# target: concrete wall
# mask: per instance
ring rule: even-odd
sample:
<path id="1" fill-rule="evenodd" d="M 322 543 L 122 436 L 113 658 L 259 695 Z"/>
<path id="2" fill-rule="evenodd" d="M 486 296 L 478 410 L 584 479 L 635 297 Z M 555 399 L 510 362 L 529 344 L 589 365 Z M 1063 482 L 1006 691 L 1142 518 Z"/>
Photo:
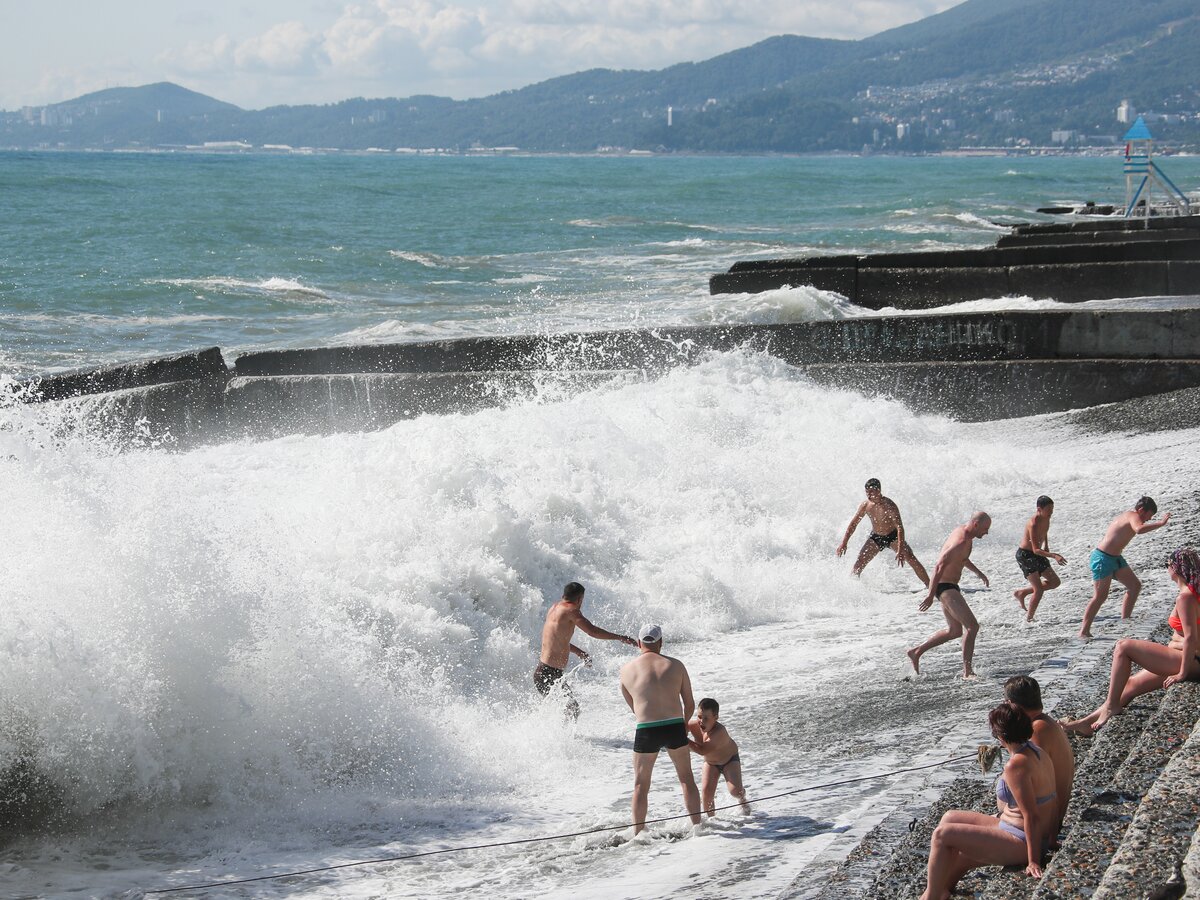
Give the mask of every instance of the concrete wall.
<path id="1" fill-rule="evenodd" d="M 1200 385 L 1200 361 L 1024 360 L 1018 361 L 935 363 L 820 364 L 806 367 L 805 371 L 818 383 L 871 395 L 890 396 L 918 411 L 944 413 L 964 421 L 985 421 L 1076 409 Z"/>
<path id="2" fill-rule="evenodd" d="M 31 382 L 27 385 L 44 400 L 53 400 L 82 395 L 116 391 L 153 385 L 194 380 L 213 380 L 223 383 L 229 374 L 220 349 L 213 347 L 188 353 L 153 358 L 126 364 L 52 375 Z"/>
<path id="3" fill-rule="evenodd" d="M 786 287 L 809 286 L 836 292 L 865 308 L 928 309 L 963 301 L 1010 296 L 1029 296 L 1068 302 L 1147 296 L 1200 294 L 1200 263 L 1192 261 L 1157 260 L 1151 261 L 1071 263 L 998 267 L 884 268 L 875 266 L 848 269 L 759 268 L 720 273 L 710 277 L 710 293 L 754 293 Z"/>
<path id="4" fill-rule="evenodd" d="M 937 410 L 967 418 L 991 418 L 1081 407 L 1192 386 L 1200 369 L 1200 312 L 1200 308 L 1158 311 L 1032 312 L 856 318 L 798 324 L 710 326 L 261 352 L 239 357 L 233 371 L 212 364 L 221 354 L 214 350 L 103 370 L 103 377 L 81 372 L 56 382 L 54 392 L 137 378 L 147 380 L 172 372 L 198 373 L 198 377 L 49 401 L 53 427 L 130 444 L 157 443 L 183 447 L 206 441 L 376 429 L 416 415 L 467 413 L 532 397 L 560 397 L 619 378 L 644 379 L 674 367 L 694 364 L 710 352 L 738 349 L 767 353 L 808 372 L 821 383 L 893 396 L 920 409 Z"/>
<path id="5" fill-rule="evenodd" d="M 1200 294 L 1200 217 L 1178 217 L 1137 222 L 1120 220 L 1020 226 L 989 248 L 850 256 L 844 255 L 738 261 L 727 271 L 710 277 L 711 293 L 751 293 L 791 286 L 809 285 L 842 294 L 851 301 L 870 308 L 924 309 L 968 300 L 1015 295 L 1048 297 L 1067 302 L 1135 296 Z"/>
<path id="6" fill-rule="evenodd" d="M 560 398 L 622 378 L 637 377 L 635 373 L 607 372 L 505 372 L 404 373 L 351 375 L 347 374 L 232 378 L 225 392 L 223 426 L 229 438 L 268 439 L 290 434 L 321 434 L 382 429 L 402 420 L 425 415 L 466 414 L 542 396 Z"/>

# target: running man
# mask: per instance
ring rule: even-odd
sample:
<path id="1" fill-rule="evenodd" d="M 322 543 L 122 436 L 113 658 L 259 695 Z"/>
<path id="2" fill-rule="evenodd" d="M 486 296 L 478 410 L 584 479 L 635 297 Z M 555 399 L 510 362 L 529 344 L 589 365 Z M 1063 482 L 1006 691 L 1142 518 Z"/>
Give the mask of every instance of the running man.
<path id="1" fill-rule="evenodd" d="M 871 520 L 872 531 L 859 553 L 852 571 L 855 576 L 859 576 L 867 564 L 882 550 L 894 546 L 897 565 L 902 566 L 907 563 L 920 580 L 928 587 L 929 579 L 927 572 L 915 556 L 905 539 L 903 522 L 897 504 L 881 493 L 881 482 L 876 478 L 871 478 L 865 484 L 866 500 L 861 504 L 848 526 L 842 541 L 835 551 L 839 557 L 845 554 L 849 540 L 865 515 Z"/>
<path id="2" fill-rule="evenodd" d="M 1092 639 L 1091 626 L 1101 606 L 1107 598 L 1113 578 L 1126 587 L 1126 593 L 1122 606 L 1122 619 L 1131 618 L 1133 608 L 1142 586 L 1122 554 L 1134 536 L 1147 533 L 1162 527 L 1169 521 L 1170 514 L 1166 513 L 1158 521 L 1151 521 L 1157 510 L 1157 503 L 1146 495 L 1137 501 L 1134 508 L 1119 515 L 1111 522 L 1105 535 L 1090 555 L 1090 564 L 1094 585 L 1093 595 L 1085 610 L 1079 636 L 1084 639 Z"/>
<path id="3" fill-rule="evenodd" d="M 1060 555 L 1048 550 L 1048 531 L 1054 508 L 1053 500 L 1045 494 L 1037 498 L 1035 515 L 1028 520 L 1019 546 L 1016 552 L 1016 561 L 1030 586 L 1014 591 L 1014 597 L 1027 613 L 1026 620 L 1031 622 L 1045 591 L 1052 590 L 1060 586 L 1061 582 L 1051 565 L 1050 559 L 1064 565 L 1067 561 Z M 1026 597 L 1030 601 L 1026 607 Z"/>
<path id="4" fill-rule="evenodd" d="M 699 701 L 696 719 L 689 722 L 687 727 L 691 736 L 689 743 L 692 750 L 701 756 L 704 761 L 701 788 L 702 806 L 710 817 L 715 816 L 715 795 L 719 779 L 724 776 L 730 795 L 740 800 L 743 813 L 749 814 L 750 808 L 742 782 L 741 764 L 738 747 L 723 724 L 719 722 L 719 704 L 714 698 L 704 698 Z"/>
<path id="5" fill-rule="evenodd" d="M 586 588 L 576 582 L 570 582 L 564 587 L 562 597 L 548 611 L 543 629 L 539 662 L 533 673 L 533 684 L 542 697 L 548 695 L 555 684 L 562 679 L 571 653 L 575 653 L 585 665 L 590 665 L 591 656 L 571 642 L 576 627 L 596 639 L 621 641 L 636 647 L 638 642 L 630 637 L 605 630 L 592 623 L 580 612 Z M 565 681 L 561 689 L 567 700 L 566 713 L 573 718 L 578 718 L 580 707 Z"/>
<path id="6" fill-rule="evenodd" d="M 637 722 L 633 747 L 634 786 L 632 808 L 635 835 L 644 829 L 652 771 L 660 750 L 665 748 L 675 768 L 683 793 L 686 808 L 693 824 L 701 824 L 700 799 L 691 765 L 688 733 L 685 724 L 693 714 L 695 706 L 689 675 L 682 661 L 662 655 L 662 631 L 659 625 L 647 624 L 640 629 L 638 642 L 640 655 L 620 668 L 620 684 L 622 695 L 634 714 Z"/>
<path id="7" fill-rule="evenodd" d="M 985 537 L 990 530 L 991 518 L 986 512 L 976 512 L 967 523 L 954 529 L 942 547 L 933 574 L 928 593 L 918 608 L 922 612 L 927 611 L 936 597 L 939 601 L 948 627 L 935 633 L 923 643 L 906 651 L 915 671 L 918 675 L 920 658 L 927 650 L 962 636 L 963 678 L 974 678 L 972 663 L 974 646 L 979 628 L 977 621 L 962 595 L 958 582 L 965 567 L 976 574 L 986 587 L 990 581 L 969 559 L 974 540 Z"/>

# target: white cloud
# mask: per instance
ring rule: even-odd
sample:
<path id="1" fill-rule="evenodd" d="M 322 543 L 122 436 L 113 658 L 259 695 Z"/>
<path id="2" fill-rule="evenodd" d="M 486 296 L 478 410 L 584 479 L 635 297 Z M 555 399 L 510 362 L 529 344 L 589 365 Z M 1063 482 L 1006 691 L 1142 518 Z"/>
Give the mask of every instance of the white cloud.
<path id="1" fill-rule="evenodd" d="M 845 38 L 861 37 L 946 9 L 958 0 L 659 0 L 460 0 L 362 0 L 342 7 L 332 19 L 319 26 L 292 20 L 273 25 L 255 36 L 236 40 L 224 35 L 162 54 L 161 61 L 179 74 L 223 80 L 238 72 L 269 76 L 274 87 L 293 83 L 292 103 L 310 99 L 317 83 L 325 101 L 353 95 L 396 96 L 430 92 L 462 97 L 482 95 L 589 68 L 659 68 L 683 61 L 698 61 L 782 33 Z"/>
<path id="2" fill-rule="evenodd" d="M 273 26 L 261 36 L 244 41 L 238 45 L 234 53 L 235 64 L 239 69 L 250 70 L 258 69 L 283 74 L 314 74 L 324 60 L 320 35 L 313 33 L 301 22 L 291 21 Z"/>

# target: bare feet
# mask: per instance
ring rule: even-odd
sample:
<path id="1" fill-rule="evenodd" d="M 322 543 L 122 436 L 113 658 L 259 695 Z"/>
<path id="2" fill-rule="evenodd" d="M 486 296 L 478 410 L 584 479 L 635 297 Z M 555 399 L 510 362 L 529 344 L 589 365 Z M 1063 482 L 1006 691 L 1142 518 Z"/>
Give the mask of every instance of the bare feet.
<path id="1" fill-rule="evenodd" d="M 915 647 L 907 651 L 908 656 L 916 674 L 920 675 L 919 663 L 920 655 L 919 648 Z"/>
<path id="2" fill-rule="evenodd" d="M 1098 733 L 1114 715 L 1120 715 L 1121 709 L 1111 710 L 1106 706 L 1101 708 L 1098 716 L 1091 726 L 1092 733 Z"/>
<path id="3" fill-rule="evenodd" d="M 1078 635 L 1079 638 L 1085 640 L 1089 640 L 1093 639 L 1093 635 L 1091 634 L 1090 630 L 1087 631 L 1081 630 Z"/>
<path id="4" fill-rule="evenodd" d="M 965 680 L 975 680 L 977 676 L 973 669 L 968 669 L 964 671 L 963 678 Z"/>
<path id="5" fill-rule="evenodd" d="M 1019 604 L 1022 610 L 1026 610 L 1025 597 L 1032 592 L 1028 589 L 1018 589 L 1013 592 L 1013 595 Z"/>

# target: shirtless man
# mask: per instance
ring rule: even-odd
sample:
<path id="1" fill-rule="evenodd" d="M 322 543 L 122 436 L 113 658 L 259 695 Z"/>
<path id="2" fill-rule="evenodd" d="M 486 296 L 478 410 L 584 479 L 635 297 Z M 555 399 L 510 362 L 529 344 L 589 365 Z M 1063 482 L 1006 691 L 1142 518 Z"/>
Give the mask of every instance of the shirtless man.
<path id="1" fill-rule="evenodd" d="M 1033 743 L 1046 752 L 1054 764 L 1057 811 L 1050 825 L 1049 835 L 1052 845 L 1056 845 L 1058 835 L 1065 817 L 1072 790 L 1075 766 L 1073 752 L 1065 731 L 1059 723 L 1044 713 L 1039 682 L 1028 676 L 1015 676 L 1008 679 L 1004 684 L 1005 698 L 1009 703 L 1024 711 L 1033 723 Z"/>
<path id="2" fill-rule="evenodd" d="M 701 824 L 700 800 L 691 765 L 688 735 L 685 725 L 695 708 L 689 674 L 681 661 L 662 655 L 662 631 L 659 625 L 644 625 L 639 632 L 639 656 L 621 667 L 620 684 L 622 695 L 634 714 L 637 722 L 633 749 L 634 785 L 632 808 L 635 835 L 642 830 L 646 819 L 652 771 L 660 750 L 665 748 L 674 765 L 684 795 L 685 805 L 693 824 Z"/>
<path id="3" fill-rule="evenodd" d="M 1127 588 L 1122 607 L 1122 618 L 1130 618 L 1142 584 L 1121 554 L 1135 535 L 1145 534 L 1168 524 L 1170 513 L 1165 514 L 1158 521 L 1150 521 L 1158 509 L 1155 500 L 1145 495 L 1137 501 L 1134 508 L 1119 515 L 1111 522 L 1105 535 L 1091 554 L 1090 566 L 1094 583 L 1093 595 L 1085 610 L 1079 636 L 1084 639 L 1092 639 L 1090 627 L 1101 606 L 1107 598 L 1114 578 Z"/>
<path id="4" fill-rule="evenodd" d="M 590 664 L 590 655 L 570 641 L 576 628 L 597 639 L 622 641 L 635 647 L 638 643 L 631 637 L 604 630 L 592 623 L 580 612 L 586 588 L 576 582 L 571 582 L 564 587 L 561 599 L 551 607 L 547 614 L 543 629 L 539 662 L 533 673 L 533 684 L 542 697 L 548 695 L 555 683 L 562 679 L 571 653 L 575 653 L 586 664 Z M 567 684 L 563 683 L 562 690 L 567 699 L 566 712 L 573 718 L 578 718 L 579 706 Z"/>
<path id="5" fill-rule="evenodd" d="M 719 779 L 724 776 L 730 795 L 740 800 L 743 813 L 749 814 L 750 808 L 742 782 L 740 758 L 737 744 L 719 721 L 719 704 L 714 698 L 702 698 L 698 704 L 697 718 L 689 722 L 687 727 L 690 735 L 689 744 L 692 750 L 701 756 L 704 761 L 701 789 L 702 806 L 711 818 L 715 814 L 715 795 Z"/>
<path id="6" fill-rule="evenodd" d="M 897 566 L 902 566 L 907 562 L 919 579 L 928 587 L 929 579 L 927 572 L 914 555 L 904 536 L 904 528 L 899 509 L 895 502 L 881 494 L 881 483 L 877 478 L 871 478 L 865 484 L 866 501 L 861 504 L 850 523 L 836 552 L 839 557 L 845 554 L 849 540 L 864 516 L 870 517 L 872 532 L 861 549 L 852 571 L 855 576 L 859 576 L 867 564 L 883 549 L 895 546 Z"/>
<path id="7" fill-rule="evenodd" d="M 1059 587 L 1061 582 L 1050 563 L 1051 558 L 1061 564 L 1067 562 L 1061 555 L 1048 551 L 1048 530 L 1055 505 L 1050 497 L 1044 495 L 1037 498 L 1035 515 L 1029 519 L 1016 554 L 1016 561 L 1030 586 L 1014 591 L 1014 596 L 1023 610 L 1027 611 L 1026 621 L 1032 621 L 1044 592 Z M 1029 597 L 1028 608 L 1025 601 Z"/>
<path id="8" fill-rule="evenodd" d="M 940 600 L 947 627 L 935 633 L 923 643 L 906 651 L 915 671 L 918 675 L 920 658 L 927 650 L 962 636 L 963 678 L 975 677 L 972 666 L 973 650 L 979 627 L 977 621 L 962 595 L 958 582 L 964 568 L 971 570 L 988 586 L 989 580 L 969 559 L 974 539 L 985 537 L 990 530 L 991 518 L 984 512 L 976 512 L 967 523 L 954 529 L 942 547 L 927 594 L 918 609 L 923 612 L 932 605 L 935 597 Z"/>

